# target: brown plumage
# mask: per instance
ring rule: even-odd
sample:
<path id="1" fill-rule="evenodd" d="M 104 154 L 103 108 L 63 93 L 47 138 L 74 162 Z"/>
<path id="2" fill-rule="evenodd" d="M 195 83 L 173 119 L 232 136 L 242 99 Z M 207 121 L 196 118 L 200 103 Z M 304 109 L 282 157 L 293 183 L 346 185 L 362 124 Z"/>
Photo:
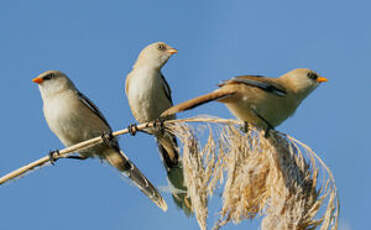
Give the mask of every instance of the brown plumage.
<path id="1" fill-rule="evenodd" d="M 173 106 L 161 114 L 161 116 L 170 116 L 176 113 L 194 108 L 200 105 L 213 101 L 217 101 L 225 104 L 232 114 L 241 120 L 255 125 L 264 129 L 276 127 L 293 114 L 304 98 L 310 94 L 321 82 L 327 81 L 327 79 L 319 76 L 314 72 L 308 69 L 296 69 L 285 74 L 278 78 L 271 78 L 260 76 L 254 76 L 250 75 L 235 77 L 219 85 L 220 88 L 210 93 Z"/>

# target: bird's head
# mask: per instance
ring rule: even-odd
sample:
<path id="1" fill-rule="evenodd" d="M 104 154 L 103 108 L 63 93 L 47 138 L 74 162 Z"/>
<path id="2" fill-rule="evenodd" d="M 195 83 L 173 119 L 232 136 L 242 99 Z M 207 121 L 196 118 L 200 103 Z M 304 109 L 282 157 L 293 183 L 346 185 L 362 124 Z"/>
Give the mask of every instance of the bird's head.
<path id="1" fill-rule="evenodd" d="M 45 96 L 57 94 L 67 89 L 74 88 L 73 84 L 67 76 L 63 73 L 59 71 L 55 70 L 51 70 L 42 73 L 32 80 L 34 82 L 38 84 L 39 86 L 40 91 L 43 97 Z"/>
<path id="2" fill-rule="evenodd" d="M 309 69 L 305 68 L 300 68 L 291 71 L 287 73 L 281 77 L 293 92 L 297 94 L 302 96 L 304 98 L 311 93 L 314 89 L 318 87 L 319 84 L 323 82 L 327 82 L 329 80 L 326 78 L 321 76 L 315 72 Z"/>
<path id="3" fill-rule="evenodd" d="M 172 55 L 178 52 L 175 48 L 173 48 L 165 43 L 163 42 L 157 42 L 149 45 L 143 49 L 140 53 L 134 66 L 134 68 L 139 67 L 145 66 L 155 68 L 161 69 L 161 68 L 168 60 Z"/>

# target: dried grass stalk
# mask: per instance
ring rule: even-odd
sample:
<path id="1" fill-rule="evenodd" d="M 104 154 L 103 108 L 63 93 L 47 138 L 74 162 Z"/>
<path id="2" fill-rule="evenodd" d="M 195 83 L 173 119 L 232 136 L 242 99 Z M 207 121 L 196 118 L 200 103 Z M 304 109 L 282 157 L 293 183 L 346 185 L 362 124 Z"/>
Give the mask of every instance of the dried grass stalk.
<path id="1" fill-rule="evenodd" d="M 186 122 L 202 121 L 208 120 L 208 137 L 202 142 L 201 132 L 195 132 L 194 126 L 184 123 L 178 123 L 166 127 L 183 142 L 183 154 L 185 182 L 188 189 L 188 194 L 192 201 L 195 214 L 201 229 L 206 229 L 207 209 L 207 195 L 212 196 L 217 184 L 224 184 L 223 193 L 223 205 L 220 211 L 220 220 L 214 225 L 214 229 L 218 229 L 230 222 L 237 224 L 246 219 L 252 219 L 258 215 L 264 215 L 261 225 L 261 229 L 297 230 L 322 229 L 337 229 L 339 210 L 336 185 L 331 172 L 323 162 L 309 147 L 293 138 L 273 130 L 269 138 L 264 138 L 264 132 L 251 127 L 248 134 L 242 133 L 233 121 L 207 117 L 188 119 Z M 205 123 L 200 124 L 204 127 Z"/>
<path id="2" fill-rule="evenodd" d="M 206 222 L 208 214 L 207 202 L 208 190 L 209 192 L 208 186 L 213 170 L 215 163 L 215 143 L 211 132 L 205 147 L 201 149 L 199 145 L 199 141 L 195 139 L 194 130 L 184 125 L 174 125 L 172 131 L 176 131 L 175 135 L 182 137 L 184 145 L 183 150 L 183 159 L 184 181 L 188 191 L 188 196 L 190 197 L 193 209 L 200 227 L 203 230 L 207 230 L 207 224 Z"/>

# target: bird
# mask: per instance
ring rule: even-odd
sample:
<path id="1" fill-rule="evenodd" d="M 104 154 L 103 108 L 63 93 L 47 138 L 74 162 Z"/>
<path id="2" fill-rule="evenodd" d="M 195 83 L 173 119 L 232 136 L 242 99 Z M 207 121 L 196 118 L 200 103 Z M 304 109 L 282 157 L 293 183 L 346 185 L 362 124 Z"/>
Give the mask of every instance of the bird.
<path id="1" fill-rule="evenodd" d="M 160 115 L 166 117 L 171 116 L 179 112 L 191 109 L 203 104 L 213 101 L 217 101 L 223 103 L 231 112 L 237 118 L 245 122 L 245 130 L 249 129 L 246 124 L 251 123 L 260 128 L 266 131 L 266 137 L 269 133 L 269 130 L 273 129 L 284 121 L 289 117 L 293 115 L 296 110 L 301 103 L 312 91 L 318 87 L 320 83 L 329 81 L 328 79 L 309 69 L 305 68 L 297 68 L 277 78 L 266 77 L 259 75 L 250 75 L 238 76 L 219 84 L 219 88 L 210 93 L 192 99 L 174 106 L 165 111 Z"/>
<path id="2" fill-rule="evenodd" d="M 152 121 L 160 118 L 161 113 L 173 105 L 171 91 L 170 87 L 161 71 L 162 68 L 167 62 L 172 55 L 178 52 L 176 49 L 163 42 L 155 42 L 145 47 L 140 53 L 130 73 L 126 75 L 125 91 L 131 111 L 136 120 L 141 123 Z M 186 193 L 187 189 L 184 183 L 183 167 L 182 162 L 179 156 L 177 141 L 174 135 L 164 129 L 151 128 L 144 131 L 155 136 L 160 154 L 167 173 L 167 176 L 173 198 L 178 207 L 182 208 L 187 215 L 191 213 L 191 208 L 190 200 L 186 198 Z M 175 119 L 175 115 L 171 115 L 163 118 L 162 120 Z"/>
<path id="3" fill-rule="evenodd" d="M 55 70 L 51 70 L 42 73 L 32 80 L 34 82 L 38 84 L 43 104 L 43 112 L 48 125 L 51 130 L 60 140 L 67 147 L 95 137 L 102 136 L 104 142 L 89 148 L 77 151 L 79 155 L 69 157 L 82 160 L 93 157 L 97 157 L 107 162 L 118 170 L 124 175 L 130 178 L 139 189 L 160 208 L 165 212 L 167 209 L 167 205 L 158 191 L 152 184 L 121 150 L 118 142 L 116 138 L 112 136 L 112 129 L 103 115 L 92 101 L 90 100 L 76 88 L 73 82 L 63 72 Z M 51 152 L 52 159 L 54 152 Z"/>

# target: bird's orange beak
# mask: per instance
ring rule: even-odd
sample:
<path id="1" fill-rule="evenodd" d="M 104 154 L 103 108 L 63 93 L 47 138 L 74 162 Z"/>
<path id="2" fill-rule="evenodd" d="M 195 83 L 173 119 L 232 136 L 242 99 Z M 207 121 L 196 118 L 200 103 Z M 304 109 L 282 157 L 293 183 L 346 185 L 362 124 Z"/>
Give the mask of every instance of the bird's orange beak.
<path id="1" fill-rule="evenodd" d="M 167 49 L 167 52 L 171 54 L 174 54 L 178 52 L 178 50 L 174 48 L 169 48 L 171 49 Z"/>
<path id="2" fill-rule="evenodd" d="M 32 81 L 38 84 L 41 84 L 43 82 L 43 78 L 39 77 L 35 77 L 37 78 L 32 79 Z"/>
<path id="3" fill-rule="evenodd" d="M 328 82 L 328 79 L 324 77 L 319 77 L 315 80 L 319 83 L 326 82 Z"/>

